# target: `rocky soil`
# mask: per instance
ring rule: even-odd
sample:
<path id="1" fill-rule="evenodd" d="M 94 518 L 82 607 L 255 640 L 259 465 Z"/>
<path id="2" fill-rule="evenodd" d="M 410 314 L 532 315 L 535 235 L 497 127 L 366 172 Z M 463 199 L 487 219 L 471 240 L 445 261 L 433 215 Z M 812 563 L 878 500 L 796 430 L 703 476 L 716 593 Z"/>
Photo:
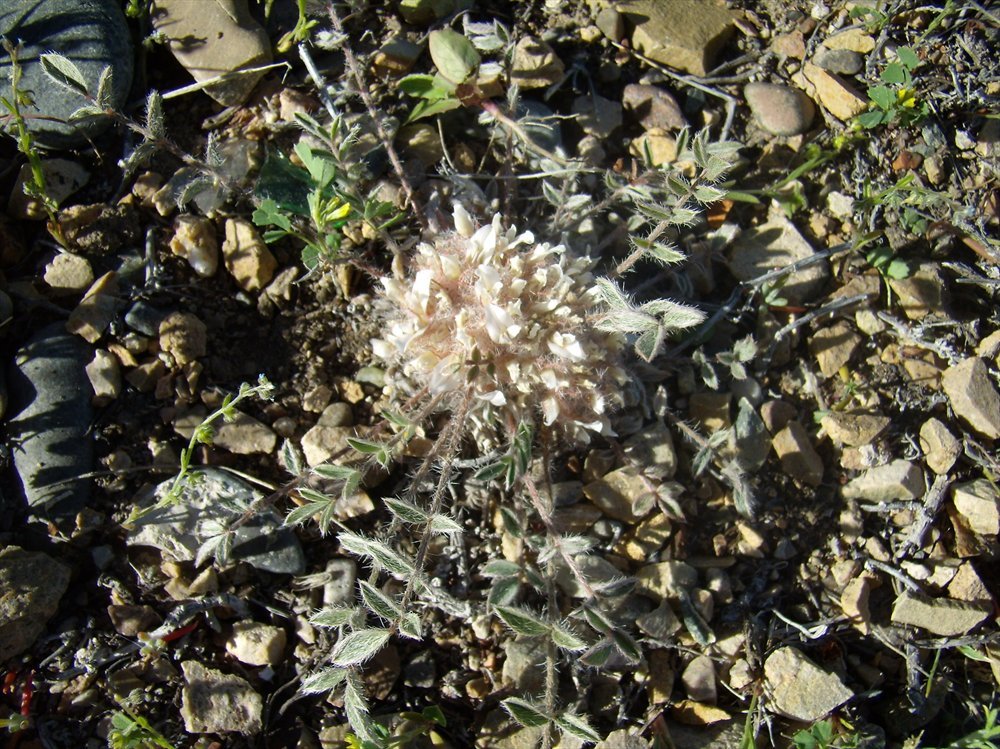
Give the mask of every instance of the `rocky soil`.
<path id="1" fill-rule="evenodd" d="M 668 297 L 704 310 L 707 321 L 650 362 L 630 358 L 634 377 L 612 422 L 618 437 L 538 459 L 532 469 L 551 478 L 556 528 L 593 539 L 593 553 L 578 560 L 594 583 L 625 576 L 634 584 L 607 599 L 616 624 L 639 641 L 641 656 L 588 669 L 565 659 L 556 684 L 559 701 L 588 717 L 606 749 L 658 747 L 996 746 L 956 742 L 989 725 L 1000 679 L 997 609 L 1000 520 L 1000 288 L 997 12 L 977 2 L 707 0 L 486 3 L 410 0 L 340 10 L 341 34 L 320 2 L 305 3 L 313 25 L 302 48 L 280 42 L 296 25 L 295 3 L 160 1 L 152 18 L 141 0 L 9 0 L 0 12 L 0 34 L 20 40 L 30 124 L 57 212 L 23 192 L 32 170 L 12 137 L 0 136 L 0 188 L 8 198 L 0 224 L 0 341 L 7 356 L 0 393 L 5 440 L 0 519 L 0 725 L 11 715 L 7 747 L 344 747 L 349 729 L 342 696 L 302 694 L 301 681 L 327 665 L 337 632 L 309 621 L 318 608 L 354 603 L 370 568 L 313 524 L 286 526 L 285 517 L 305 496 L 289 488 L 288 445 L 312 467 L 330 460 L 380 419 L 385 375 L 368 342 L 381 331 L 377 284 L 422 236 L 450 229 L 452 201 L 587 255 L 603 273 L 630 252 L 631 208 L 607 198 L 618 184 L 642 188 L 650 167 L 678 170 L 678 136 L 685 127 L 743 145 L 726 192 L 671 238 L 687 257 L 679 266 L 642 265 L 623 282 L 638 300 Z M 530 506 L 460 470 L 448 492 L 464 534 L 430 549 L 428 571 L 446 593 L 472 604 L 473 616 L 422 607 L 423 641 L 395 638 L 363 668 L 372 714 L 412 746 L 489 747 L 543 746 L 542 729 L 519 727 L 499 705 L 504 697 L 541 693 L 545 645 L 512 633 L 485 605 L 491 582 L 478 571 L 491 558 L 520 563 L 534 552 L 505 522 L 501 508 Z M 268 242 L 253 213 L 275 189 L 274 154 L 290 155 L 303 137 L 296 114 L 328 120 L 331 107 L 357 126 L 358 193 L 390 201 L 401 220 L 381 233 L 353 216 L 340 228 L 345 262 L 308 266 L 295 236 Z M 433 72 L 427 33 L 444 27 L 483 38 L 494 19 L 510 34 L 482 56 L 478 94 L 437 115 L 406 122 L 417 101 L 399 88 L 402 75 Z M 271 400 L 249 398 L 191 456 L 201 475 L 181 504 L 126 521 L 170 488 L 194 430 L 244 384 L 263 375 L 275 386 Z M 367 533 L 389 526 L 385 498 L 400 495 L 422 452 L 414 452 L 335 504 L 340 527 Z M 71 95 L 43 74 L 37 55 L 62 50 L 95 86 L 105 64 L 114 70 L 108 105 L 124 116 L 69 123 Z M 206 525 L 253 517 L 236 531 L 225 563 L 201 555 Z M 165 135 L 138 160 L 148 92 L 164 93 Z M 556 582 L 566 616 L 588 595 L 565 569 Z M 214 83 L 217 74 L 253 66 L 257 72 Z M 396 596 L 401 583 L 381 577 L 383 590 Z"/>

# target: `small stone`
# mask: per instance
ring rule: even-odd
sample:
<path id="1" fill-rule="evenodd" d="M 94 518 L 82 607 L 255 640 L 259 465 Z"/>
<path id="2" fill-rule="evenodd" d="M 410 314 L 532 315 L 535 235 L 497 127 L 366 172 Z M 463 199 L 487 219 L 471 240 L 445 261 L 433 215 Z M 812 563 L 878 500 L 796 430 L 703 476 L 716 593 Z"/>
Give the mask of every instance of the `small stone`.
<path id="1" fill-rule="evenodd" d="M 665 132 L 682 129 L 687 123 L 680 106 L 672 94 L 658 86 L 643 84 L 629 84 L 624 87 L 622 105 L 637 118 L 644 130 L 659 130 Z"/>
<path id="2" fill-rule="evenodd" d="M 745 521 L 737 521 L 737 529 L 740 537 L 737 546 L 738 553 L 742 555 L 757 558 L 763 558 L 768 548 L 767 542 L 765 538 L 760 532 Z"/>
<path id="3" fill-rule="evenodd" d="M 241 455 L 262 454 L 268 455 L 274 452 L 277 442 L 277 437 L 270 427 L 242 412 L 238 412 L 233 420 L 224 422 L 217 425 L 213 436 L 213 444 L 232 453 Z"/>
<path id="4" fill-rule="evenodd" d="M 260 236 L 255 226 L 245 219 L 229 218 L 225 224 L 225 239 L 222 248 L 225 265 L 240 287 L 246 291 L 258 291 L 264 288 L 272 279 L 277 266 L 277 261 Z"/>
<path id="5" fill-rule="evenodd" d="M 848 499 L 862 499 L 874 502 L 889 502 L 899 500 L 911 500 L 921 498 L 926 490 L 925 478 L 922 469 L 914 462 L 898 459 L 884 465 L 870 468 L 842 488 L 842 495 Z"/>
<path id="6" fill-rule="evenodd" d="M 546 88 L 562 81 L 564 74 L 564 66 L 561 60 L 547 43 L 535 37 L 525 36 L 520 39 L 514 50 L 511 71 L 511 82 L 518 85 L 523 90 L 529 89 Z"/>
<path id="7" fill-rule="evenodd" d="M 710 433 L 731 427 L 730 406 L 731 395 L 727 392 L 721 393 L 707 392 L 693 394 L 689 400 L 689 414 L 691 418 L 699 423 L 705 431 Z"/>
<path id="8" fill-rule="evenodd" d="M 156 628 L 162 620 L 158 613 L 152 607 L 147 605 L 114 604 L 107 607 L 107 611 L 113 627 L 120 634 L 126 637 L 134 638 L 141 633 L 149 632 Z"/>
<path id="9" fill-rule="evenodd" d="M 629 146 L 629 153 L 644 162 L 648 159 L 649 166 L 657 167 L 675 162 L 678 156 L 677 141 L 675 137 L 659 129 L 653 129 L 647 131 L 638 137 L 632 140 Z"/>
<path id="10" fill-rule="evenodd" d="M 625 20 L 622 14 L 616 8 L 608 6 L 601 9 L 598 13 L 595 22 L 597 26 L 606 37 L 615 42 L 621 42 L 626 33 Z"/>
<path id="11" fill-rule="evenodd" d="M 831 411 L 821 418 L 821 425 L 833 441 L 856 448 L 871 443 L 892 423 L 889 417 L 872 414 L 862 414 Z"/>
<path id="12" fill-rule="evenodd" d="M 810 351 L 816 360 L 823 376 L 827 379 L 838 373 L 841 368 L 849 363 L 862 341 L 861 336 L 847 323 L 840 321 L 819 330 L 810 340 Z"/>
<path id="13" fill-rule="evenodd" d="M 813 256 L 815 251 L 793 224 L 782 213 L 778 212 L 771 215 L 766 223 L 743 233 L 732 245 L 729 254 L 729 267 L 734 276 L 740 281 L 750 281 L 773 270 L 784 267 Z M 827 262 L 821 261 L 809 265 L 786 276 L 787 280 L 780 293 L 793 304 L 809 301 L 821 292 L 829 274 Z"/>
<path id="14" fill-rule="evenodd" d="M 70 196 L 86 184 L 90 176 L 89 172 L 77 162 L 65 159 L 44 159 L 42 164 L 46 193 L 58 206 Z M 40 221 L 48 218 L 48 214 L 41 201 L 28 195 L 24 190 L 25 186 L 32 181 L 32 166 L 26 163 L 22 166 L 11 191 L 8 203 L 8 213 L 15 219 Z"/>
<path id="15" fill-rule="evenodd" d="M 47 622 L 56 613 L 59 602 L 69 585 L 71 573 L 70 568 L 40 552 L 27 551 L 15 546 L 6 546 L 0 553 L 0 658 L 0 662 L 7 662 L 29 649 L 44 630 Z"/>
<path id="16" fill-rule="evenodd" d="M 318 423 L 303 435 L 300 445 L 308 465 L 314 467 L 326 462 L 330 457 L 349 447 L 347 438 L 356 436 L 353 428 L 326 426 Z"/>
<path id="17" fill-rule="evenodd" d="M 396 141 L 402 153 L 408 158 L 412 157 L 418 159 L 426 166 L 431 166 L 440 163 L 444 157 L 444 147 L 437 129 L 432 125 L 418 122 L 401 127 L 396 136 Z"/>
<path id="18" fill-rule="evenodd" d="M 616 102 L 596 94 L 577 96 L 572 103 L 572 111 L 584 132 L 599 138 L 608 138 L 622 123 L 622 105 Z"/>
<path id="19" fill-rule="evenodd" d="M 925 454 L 925 460 L 929 468 L 939 475 L 947 474 L 962 452 L 962 445 L 941 421 L 932 417 L 923 424 L 919 434 L 920 446 Z"/>
<path id="20" fill-rule="evenodd" d="M 813 722 L 821 719 L 853 697 L 853 692 L 844 685 L 839 677 L 823 670 L 794 647 L 786 646 L 778 649 L 770 654 L 764 664 L 765 687 L 771 694 L 770 706 L 780 714 L 798 721 Z"/>
<path id="21" fill-rule="evenodd" d="M 799 554 L 797 547 L 788 537 L 781 537 L 777 543 L 773 554 L 774 558 L 783 561 L 787 561 L 792 559 Z"/>
<path id="22" fill-rule="evenodd" d="M 97 349 L 94 353 L 94 357 L 86 367 L 86 372 L 95 393 L 92 401 L 95 406 L 103 406 L 117 398 L 121 391 L 122 383 L 122 377 L 118 358 L 104 349 Z"/>
<path id="23" fill-rule="evenodd" d="M 166 365 L 158 357 L 149 361 L 143 363 L 134 368 L 125 375 L 125 380 L 140 392 L 146 393 L 154 391 L 158 382 L 167 372 Z"/>
<path id="24" fill-rule="evenodd" d="M 318 420 L 318 425 L 333 427 L 346 427 L 354 425 L 354 414 L 350 404 L 342 402 L 336 402 L 328 405 L 324 408 Z"/>
<path id="25" fill-rule="evenodd" d="M 772 446 L 781 463 L 783 471 L 796 480 L 812 486 L 817 486 L 822 482 L 824 470 L 823 460 L 816 451 L 804 427 L 797 421 L 792 421 L 772 438 Z"/>
<path id="26" fill-rule="evenodd" d="M 258 734 L 261 729 L 262 698 L 245 679 L 205 667 L 197 661 L 185 661 L 180 664 L 185 679 L 181 694 L 181 713 L 187 733 L 227 733 L 234 732 L 250 735 Z"/>
<path id="27" fill-rule="evenodd" d="M 909 319 L 920 320 L 933 313 L 943 313 L 945 303 L 945 281 L 937 264 L 924 264 L 906 278 L 889 278 L 889 284 L 897 297 L 897 302 Z"/>
<path id="28" fill-rule="evenodd" d="M 610 562 L 598 555 L 579 555 L 575 557 L 575 561 L 586 579 L 596 585 L 606 583 L 623 577 L 621 571 Z M 560 564 L 555 575 L 556 582 L 565 594 L 573 598 L 588 598 L 589 594 L 566 564 Z"/>
<path id="29" fill-rule="evenodd" d="M 845 615 L 851 620 L 851 624 L 863 634 L 868 634 L 870 630 L 871 618 L 869 607 L 869 599 L 873 584 L 878 581 L 869 574 L 863 574 L 850 580 L 843 589 L 840 597 L 841 607 Z"/>
<path id="30" fill-rule="evenodd" d="M 973 356 L 947 369 L 942 376 L 942 385 L 956 415 L 964 420 L 978 432 L 991 439 L 1000 438 L 1000 395 L 992 382 L 988 368 L 984 360 Z"/>
<path id="31" fill-rule="evenodd" d="M 760 408 L 760 415 L 767 429 L 771 434 L 775 434 L 785 428 L 789 422 L 795 419 L 797 415 L 795 407 L 786 402 L 778 400 L 770 400 L 764 402 Z"/>
<path id="32" fill-rule="evenodd" d="M 636 465 L 641 466 L 643 474 L 661 480 L 674 478 L 677 468 L 677 456 L 671 433 L 660 420 L 652 425 L 628 438 L 624 444 L 625 456 Z"/>
<path id="33" fill-rule="evenodd" d="M 676 676 L 673 666 L 673 654 L 666 650 L 658 649 L 648 651 L 647 657 L 649 676 L 646 687 L 650 702 L 655 705 L 665 704 L 671 700 Z"/>
<path id="34" fill-rule="evenodd" d="M 833 74 L 854 75 L 860 72 L 864 66 L 864 57 L 859 53 L 849 49 L 837 49 L 821 48 L 813 58 L 813 63 L 819 67 Z"/>
<path id="35" fill-rule="evenodd" d="M 788 33 L 776 35 L 771 40 L 770 47 L 773 52 L 780 57 L 791 58 L 799 60 L 804 59 L 806 53 L 805 40 L 803 33 L 797 29 Z"/>
<path id="36" fill-rule="evenodd" d="M 544 668 L 546 645 L 543 638 L 518 636 L 513 639 L 508 639 L 503 646 L 505 657 L 501 676 L 503 685 L 516 688 L 520 692 L 534 693 L 544 686 Z"/>
<path id="37" fill-rule="evenodd" d="M 744 96 L 760 127 L 772 134 L 780 136 L 792 136 L 804 133 L 809 129 L 815 114 L 815 105 L 807 95 L 798 89 L 776 84 L 756 82 L 747 85 L 744 90 Z"/>
<path id="38" fill-rule="evenodd" d="M 664 548 L 671 537 L 672 525 L 668 517 L 662 513 L 654 513 L 640 522 L 614 546 L 614 551 L 629 559 L 638 562 L 644 562 L 653 554 Z"/>
<path id="39" fill-rule="evenodd" d="M 804 78 L 814 87 L 815 93 L 814 97 L 832 115 L 845 122 L 850 120 L 868 109 L 868 102 L 856 89 L 837 76 L 811 63 L 805 62 L 803 69 Z"/>
<path id="40" fill-rule="evenodd" d="M 636 624 L 641 631 L 650 637 L 663 642 L 668 642 L 676 633 L 680 631 L 683 625 L 666 600 L 663 600 L 657 608 L 645 614 L 640 615 L 636 620 Z"/>
<path id="41" fill-rule="evenodd" d="M 643 566 L 636 575 L 637 591 L 660 600 L 671 598 L 675 598 L 697 584 L 697 570 L 693 567 L 683 562 L 671 561 Z"/>
<path id="42" fill-rule="evenodd" d="M 237 106 L 247 98 L 265 72 L 232 74 L 240 70 L 268 64 L 272 61 L 271 45 L 267 32 L 251 16 L 245 0 L 215 0 L 207 4 L 199 0 L 157 0 L 156 12 L 152 18 L 154 29 L 166 37 L 173 55 L 197 82 L 205 82 L 223 76 L 222 80 L 212 83 L 202 90 L 223 106 Z"/>
<path id="43" fill-rule="evenodd" d="M 633 467 L 626 467 L 608 473 L 603 478 L 583 486 L 583 493 L 608 516 L 631 524 L 639 521 L 652 510 L 654 503 L 654 488 L 649 480 L 644 478 Z"/>
<path id="44" fill-rule="evenodd" d="M 286 644 L 286 631 L 280 627 L 249 621 L 234 622 L 232 633 L 226 642 L 226 651 L 242 663 L 253 666 L 276 666 L 281 662 Z"/>
<path id="45" fill-rule="evenodd" d="M 411 69 L 422 52 L 421 46 L 404 38 L 397 37 L 389 40 L 381 46 L 374 56 L 372 63 L 373 72 L 379 77 L 398 77 L 406 75 Z"/>
<path id="46" fill-rule="evenodd" d="M 213 276 L 217 271 L 219 259 L 219 248 L 214 225 L 208 218 L 187 214 L 181 214 L 174 220 L 174 233 L 169 243 L 172 253 L 185 259 L 198 275 L 205 278 Z"/>
<path id="47" fill-rule="evenodd" d="M 993 598 L 982 579 L 979 575 L 973 563 L 967 561 L 962 563 L 947 587 L 947 592 L 950 598 L 983 606 L 989 609 L 993 607 Z"/>
<path id="48" fill-rule="evenodd" d="M 956 510 L 964 517 L 969 527 L 976 533 L 987 535 L 997 535 L 1000 531 L 1000 493 L 990 481 L 984 478 L 979 478 L 965 483 L 954 485 L 952 493 L 952 500 Z"/>
<path id="49" fill-rule="evenodd" d="M 891 617 L 893 623 L 920 627 L 934 634 L 946 637 L 964 635 L 972 630 L 988 616 L 989 611 L 981 606 L 947 598 L 932 598 L 905 591 L 896 598 Z"/>
<path id="50" fill-rule="evenodd" d="M 687 694 L 690 699 L 700 703 L 713 704 L 717 701 L 717 690 L 714 664 L 711 658 L 705 655 L 695 656 L 681 674 L 681 680 Z"/>
<path id="51" fill-rule="evenodd" d="M 84 257 L 70 253 L 59 253 L 44 269 L 44 279 L 54 293 L 63 295 L 82 293 L 93 283 L 94 277 L 90 262 Z"/>
<path id="52" fill-rule="evenodd" d="M 161 350 L 172 356 L 174 361 L 177 365 L 182 366 L 199 358 L 205 356 L 207 348 L 207 326 L 198 317 L 191 313 L 179 312 L 173 312 L 161 321 L 159 328 L 159 343 Z"/>
<path id="53" fill-rule="evenodd" d="M 989 334 L 978 343 L 976 347 L 976 352 L 979 357 L 987 360 L 996 359 L 1000 353 L 1000 328 Z"/>
<path id="54" fill-rule="evenodd" d="M 850 28 L 826 38 L 823 42 L 824 46 L 831 50 L 848 50 L 863 55 L 872 52 L 875 48 L 875 39 L 861 28 Z"/>
<path id="55" fill-rule="evenodd" d="M 597 744 L 593 749 L 650 749 L 650 743 L 629 729 L 619 729 L 612 732 L 602 741 Z"/>
<path id="56" fill-rule="evenodd" d="M 656 62 L 700 76 L 706 75 L 717 54 L 728 40 L 733 30 L 733 16 L 723 5 L 712 0 L 672 0 L 668 4 L 654 0 L 634 0 L 622 9 L 634 26 L 632 40 L 634 48 Z"/>
<path id="57" fill-rule="evenodd" d="M 90 343 L 97 342 L 114 318 L 118 303 L 117 295 L 118 291 L 117 275 L 113 272 L 108 272 L 96 280 L 86 293 L 84 297 L 70 315 L 66 323 L 66 330 L 83 338 Z"/>
<path id="58" fill-rule="evenodd" d="M 855 203 L 854 198 L 838 191 L 833 191 L 827 195 L 827 206 L 831 214 L 839 218 L 845 219 L 849 219 L 853 217 L 855 213 Z M 866 279 L 867 277 L 859 275 L 858 279 Z M 875 283 L 877 291 L 877 279 L 872 279 Z"/>

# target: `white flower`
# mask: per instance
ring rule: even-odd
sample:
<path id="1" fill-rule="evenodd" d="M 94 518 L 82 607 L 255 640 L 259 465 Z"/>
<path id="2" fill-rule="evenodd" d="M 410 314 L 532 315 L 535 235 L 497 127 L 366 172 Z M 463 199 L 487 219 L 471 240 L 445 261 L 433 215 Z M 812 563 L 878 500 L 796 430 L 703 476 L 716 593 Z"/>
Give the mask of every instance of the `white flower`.
<path id="1" fill-rule="evenodd" d="M 545 423 L 568 443 L 588 441 L 588 432 L 611 433 L 606 410 L 618 402 L 618 387 L 626 378 L 620 363 L 623 344 L 620 334 L 599 330 L 590 323 L 590 313 L 597 300 L 589 259 L 571 257 L 563 247 L 536 243 L 532 233 L 503 228 L 499 215 L 478 229 L 464 207 L 456 205 L 454 212 L 455 231 L 418 246 L 405 278 L 383 279 L 380 304 L 385 314 L 384 334 L 372 342 L 374 355 L 386 362 L 390 396 L 401 400 L 422 394 L 439 396 L 440 410 L 455 409 L 459 401 L 471 395 L 467 432 L 485 449 L 505 442 L 511 426 L 525 420 Z"/>

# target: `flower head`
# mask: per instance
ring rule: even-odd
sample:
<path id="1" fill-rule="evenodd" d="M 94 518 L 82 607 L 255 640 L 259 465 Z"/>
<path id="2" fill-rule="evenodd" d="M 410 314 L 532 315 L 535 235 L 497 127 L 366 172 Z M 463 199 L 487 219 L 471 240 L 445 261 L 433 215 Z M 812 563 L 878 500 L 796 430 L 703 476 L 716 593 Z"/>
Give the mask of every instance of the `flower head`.
<path id="1" fill-rule="evenodd" d="M 598 330 L 589 323 L 590 313 L 600 302 L 588 259 L 571 257 L 563 246 L 536 242 L 532 233 L 503 228 L 499 215 L 478 230 L 466 210 L 458 204 L 454 211 L 455 231 L 418 246 L 407 278 L 382 278 L 386 334 L 372 342 L 374 353 L 388 364 L 387 381 L 394 397 L 407 397 L 425 390 L 431 396 L 439 396 L 442 410 L 454 407 L 456 399 L 470 394 L 469 431 L 482 447 L 492 447 L 520 421 L 543 422 L 572 443 L 587 442 L 590 432 L 611 434 L 607 411 L 617 399 L 617 388 L 626 378 L 620 363 L 623 341 L 620 334 Z"/>

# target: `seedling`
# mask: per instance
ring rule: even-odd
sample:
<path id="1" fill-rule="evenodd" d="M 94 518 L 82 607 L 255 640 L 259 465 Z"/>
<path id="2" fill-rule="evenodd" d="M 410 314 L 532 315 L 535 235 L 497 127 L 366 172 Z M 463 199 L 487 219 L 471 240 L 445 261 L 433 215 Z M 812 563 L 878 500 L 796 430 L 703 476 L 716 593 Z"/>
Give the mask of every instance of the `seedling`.
<path id="1" fill-rule="evenodd" d="M 911 126 L 927 116 L 929 109 L 926 102 L 918 102 L 913 85 L 912 73 L 920 64 L 920 60 L 914 51 L 908 47 L 900 47 L 897 51 L 897 60 L 888 64 L 880 75 L 882 84 L 869 88 L 868 95 L 874 108 L 870 111 L 857 116 L 857 124 L 866 129 L 872 129 L 881 125 L 897 123 L 904 127 Z"/>

